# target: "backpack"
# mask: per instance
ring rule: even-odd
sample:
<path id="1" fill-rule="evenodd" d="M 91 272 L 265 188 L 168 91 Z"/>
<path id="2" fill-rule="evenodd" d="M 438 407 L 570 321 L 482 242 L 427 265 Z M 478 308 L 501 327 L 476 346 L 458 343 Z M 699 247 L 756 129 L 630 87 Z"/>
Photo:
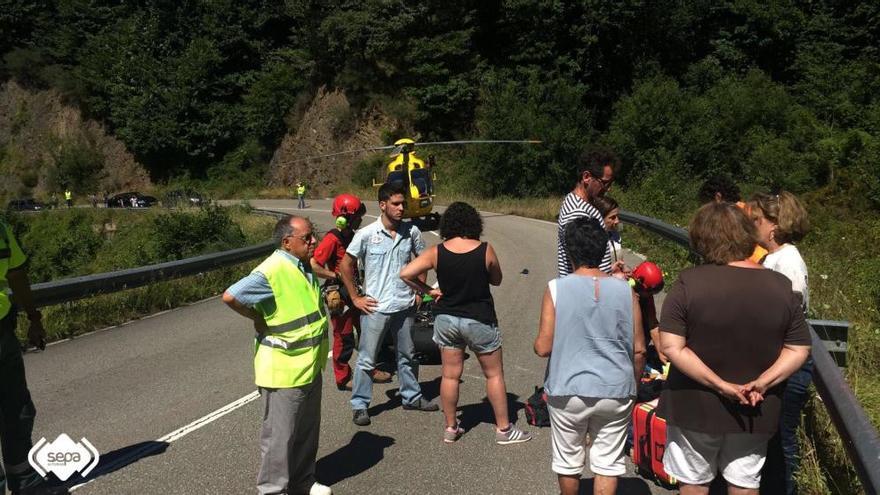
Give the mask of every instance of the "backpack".
<path id="1" fill-rule="evenodd" d="M 550 426 L 550 419 L 549 412 L 547 407 L 546 394 L 543 387 L 535 387 L 535 391 L 527 400 L 525 406 L 525 413 L 527 421 L 530 425 L 542 427 Z"/>

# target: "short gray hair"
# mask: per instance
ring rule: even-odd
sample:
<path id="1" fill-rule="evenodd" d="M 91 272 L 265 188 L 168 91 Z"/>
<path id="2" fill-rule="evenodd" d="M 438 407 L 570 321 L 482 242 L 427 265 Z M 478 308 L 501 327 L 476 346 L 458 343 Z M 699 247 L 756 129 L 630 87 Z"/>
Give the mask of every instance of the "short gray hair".
<path id="1" fill-rule="evenodd" d="M 292 226 L 292 222 L 297 219 L 301 219 L 313 229 L 313 226 L 309 218 L 296 215 L 284 215 L 275 223 L 273 238 L 276 243 L 280 246 L 283 239 L 295 233 L 296 229 Z"/>
<path id="2" fill-rule="evenodd" d="M 284 215 L 275 223 L 273 238 L 278 245 L 281 245 L 282 240 L 286 237 L 294 233 L 294 229 L 291 223 L 295 217 L 291 215 Z"/>

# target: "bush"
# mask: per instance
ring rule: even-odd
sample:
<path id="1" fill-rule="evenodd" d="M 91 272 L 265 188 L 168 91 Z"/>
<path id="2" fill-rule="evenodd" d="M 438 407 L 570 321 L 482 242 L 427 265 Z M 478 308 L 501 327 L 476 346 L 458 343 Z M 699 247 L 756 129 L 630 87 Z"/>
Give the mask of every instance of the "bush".
<path id="1" fill-rule="evenodd" d="M 35 85 L 41 83 L 39 75 L 40 70 L 45 64 L 45 56 L 41 50 L 36 48 L 14 48 L 3 56 L 3 68 L 5 73 L 23 83 Z"/>
<path id="2" fill-rule="evenodd" d="M 69 187 L 78 194 L 98 192 L 101 177 L 104 167 L 104 155 L 91 144 L 74 140 L 65 140 L 60 143 L 59 148 L 54 157 L 55 163 L 55 171 L 49 182 L 59 191 Z"/>
<path id="3" fill-rule="evenodd" d="M 736 177 L 747 177 L 755 185 L 766 189 L 781 188 L 796 192 L 803 192 L 824 183 L 828 174 L 829 162 L 823 160 L 817 145 L 829 133 L 808 109 L 799 106 L 781 85 L 776 84 L 760 71 L 752 71 L 741 77 L 731 76 L 721 79 L 704 90 L 684 89 L 668 77 L 658 76 L 637 83 L 631 95 L 617 102 L 607 139 L 622 157 L 624 165 L 620 175 L 623 183 L 637 184 L 664 160 L 676 161 L 683 175 L 692 174 L 699 177 L 722 173 Z"/>
<path id="4" fill-rule="evenodd" d="M 209 206 L 194 214 L 182 212 L 174 212 L 157 216 L 153 223 L 155 250 L 160 261 L 169 261 L 189 257 L 208 252 L 212 252 L 241 247 L 245 241 L 245 236 L 240 227 L 234 223 L 226 210 L 217 206 Z"/>
<path id="5" fill-rule="evenodd" d="M 386 165 L 387 158 L 383 155 L 373 155 L 357 163 L 352 172 L 351 180 L 357 186 L 363 188 L 371 188 L 375 179 L 379 178 L 380 174 L 384 174 Z"/>
<path id="6" fill-rule="evenodd" d="M 90 266 L 104 240 L 98 231 L 92 227 L 95 223 L 91 212 L 73 209 L 41 213 L 22 225 L 19 239 L 29 259 L 29 271 L 32 282 L 42 282 L 77 275 L 90 273 Z"/>

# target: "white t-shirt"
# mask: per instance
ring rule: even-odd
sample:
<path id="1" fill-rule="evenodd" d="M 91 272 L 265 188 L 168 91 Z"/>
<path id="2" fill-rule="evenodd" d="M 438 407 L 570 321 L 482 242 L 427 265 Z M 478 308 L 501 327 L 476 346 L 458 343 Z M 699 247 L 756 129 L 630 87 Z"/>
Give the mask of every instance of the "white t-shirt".
<path id="1" fill-rule="evenodd" d="M 805 310 L 809 308 L 808 276 L 807 267 L 796 246 L 789 244 L 784 244 L 780 249 L 772 253 L 767 254 L 762 264 L 767 268 L 780 273 L 789 278 L 792 284 L 792 290 L 803 294 L 803 302 Z"/>

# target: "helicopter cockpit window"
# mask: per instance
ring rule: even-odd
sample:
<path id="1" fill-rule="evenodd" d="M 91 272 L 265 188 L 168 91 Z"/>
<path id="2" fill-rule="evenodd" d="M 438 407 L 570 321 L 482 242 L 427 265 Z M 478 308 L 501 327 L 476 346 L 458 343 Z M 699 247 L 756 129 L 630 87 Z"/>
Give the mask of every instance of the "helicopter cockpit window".
<path id="1" fill-rule="evenodd" d="M 415 169 L 411 171 L 412 182 L 417 188 L 420 195 L 428 195 L 433 194 L 433 186 L 429 169 Z"/>
<path id="2" fill-rule="evenodd" d="M 405 180 L 405 173 L 401 171 L 394 171 L 388 173 L 387 177 L 386 182 L 404 184 Z"/>

